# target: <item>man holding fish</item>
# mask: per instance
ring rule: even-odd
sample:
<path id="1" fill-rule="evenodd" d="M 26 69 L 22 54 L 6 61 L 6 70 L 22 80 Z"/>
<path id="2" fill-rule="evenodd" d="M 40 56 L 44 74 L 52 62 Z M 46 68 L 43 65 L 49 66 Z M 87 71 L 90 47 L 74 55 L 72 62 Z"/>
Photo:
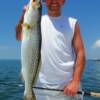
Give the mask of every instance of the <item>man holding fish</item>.
<path id="1" fill-rule="evenodd" d="M 38 84 L 45 88 L 62 89 L 64 90 L 62 94 L 63 96 L 58 95 L 58 99 L 56 96 L 45 95 L 43 99 L 39 98 L 42 100 L 82 100 L 82 96 L 78 95 L 77 94 L 77 90 L 78 92 L 81 88 L 80 87 L 80 81 L 81 77 L 84 67 L 85 61 L 85 57 L 84 48 L 80 32 L 80 28 L 77 19 L 71 17 L 63 16 L 61 12 L 61 8 L 63 5 L 65 1 L 66 0 L 44 0 L 45 4 L 47 8 L 47 14 L 42 16 L 41 21 L 41 31 L 38 32 L 40 32 L 42 37 L 41 50 L 41 58 L 40 71 L 35 71 L 39 73 L 39 76 L 37 80 L 37 84 Z M 17 30 L 21 30 L 22 29 L 22 34 L 24 29 L 21 27 L 18 27 L 22 25 L 21 24 L 25 25 L 23 27 L 28 27 L 29 29 L 31 28 L 30 25 L 24 23 L 25 19 L 25 15 L 23 21 L 23 16 L 18 24 L 17 23 L 16 29 L 16 33 L 19 34 L 21 33 Z M 40 0 L 30 0 L 33 8 L 34 10 L 34 2 L 38 1 Z M 25 34 L 25 38 L 29 39 L 30 38 L 26 35 Z M 26 12 L 28 8 L 29 11 L 29 7 L 26 7 L 25 12 Z M 22 41 L 25 40 L 22 35 Z M 24 99 L 27 100 L 35 100 L 33 99 Z M 31 44 L 25 44 L 28 45 L 33 45 Z M 27 58 L 27 53 L 25 57 Z M 25 74 L 26 76 L 27 78 L 27 74 Z M 34 57 L 34 55 L 31 56 Z M 33 37 L 34 39 L 34 34 Z"/>

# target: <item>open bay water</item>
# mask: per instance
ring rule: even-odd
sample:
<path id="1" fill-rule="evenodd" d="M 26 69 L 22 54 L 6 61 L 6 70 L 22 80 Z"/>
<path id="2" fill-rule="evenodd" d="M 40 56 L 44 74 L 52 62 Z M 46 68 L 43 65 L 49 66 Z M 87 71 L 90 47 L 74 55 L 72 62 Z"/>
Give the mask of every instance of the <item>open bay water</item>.
<path id="1" fill-rule="evenodd" d="M 22 84 L 21 80 L 19 79 L 20 67 L 21 67 L 20 60 L 0 60 L 0 100 L 22 100 L 23 96 L 24 87 L 21 87 L 20 84 Z M 86 63 L 84 73 L 82 77 L 81 84 L 82 82 L 82 89 L 85 91 L 89 91 L 100 92 L 100 61 L 92 60 L 87 60 Z M 84 96 L 84 100 L 100 100 L 100 98 L 88 96 Z M 39 91 L 42 92 L 42 90 Z"/>

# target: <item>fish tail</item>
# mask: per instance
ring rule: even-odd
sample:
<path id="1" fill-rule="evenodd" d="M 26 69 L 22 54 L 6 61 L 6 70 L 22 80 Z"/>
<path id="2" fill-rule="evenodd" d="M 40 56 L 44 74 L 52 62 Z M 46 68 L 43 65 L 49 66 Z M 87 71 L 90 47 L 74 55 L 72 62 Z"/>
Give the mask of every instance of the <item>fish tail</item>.
<path id="1" fill-rule="evenodd" d="M 23 100 L 36 100 L 36 97 L 33 91 L 33 94 L 28 96 L 26 95 L 25 94 Z"/>

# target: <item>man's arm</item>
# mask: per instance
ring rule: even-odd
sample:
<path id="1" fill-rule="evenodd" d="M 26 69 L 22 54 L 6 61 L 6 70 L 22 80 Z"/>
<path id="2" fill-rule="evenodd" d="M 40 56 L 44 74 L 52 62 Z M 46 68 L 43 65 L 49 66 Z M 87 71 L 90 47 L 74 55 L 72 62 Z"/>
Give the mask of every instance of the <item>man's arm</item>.
<path id="1" fill-rule="evenodd" d="M 24 16 L 25 12 L 27 8 L 26 5 L 23 9 L 23 11 L 18 23 L 17 24 L 15 29 L 16 31 L 16 39 L 20 41 L 21 39 L 22 26 L 24 18 Z"/>
<path id="2" fill-rule="evenodd" d="M 84 68 L 85 60 L 85 55 L 84 48 L 82 40 L 80 33 L 80 28 L 78 24 L 78 22 L 75 27 L 75 31 L 72 43 L 73 46 L 76 54 L 76 58 L 74 68 L 73 77 L 71 82 L 68 82 L 70 83 L 66 86 L 65 86 L 64 90 L 64 94 L 69 95 L 75 95 L 77 92 L 79 88 L 80 81 L 82 73 Z"/>
<path id="3" fill-rule="evenodd" d="M 72 42 L 76 55 L 75 67 L 73 75 L 73 80 L 78 81 L 79 82 L 81 78 L 82 73 L 84 68 L 85 62 L 85 53 L 82 39 L 81 37 L 79 24 L 77 22 L 76 26 L 75 30 L 76 28 L 75 33 L 73 40 L 73 44 Z"/>

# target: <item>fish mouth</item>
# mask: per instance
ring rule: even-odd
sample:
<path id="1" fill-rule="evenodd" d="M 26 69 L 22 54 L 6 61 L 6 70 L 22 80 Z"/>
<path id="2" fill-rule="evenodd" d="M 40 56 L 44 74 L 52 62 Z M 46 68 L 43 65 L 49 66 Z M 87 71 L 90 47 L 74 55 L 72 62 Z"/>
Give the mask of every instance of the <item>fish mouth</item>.
<path id="1" fill-rule="evenodd" d="M 33 8 L 40 8 L 41 6 L 41 0 L 31 0 L 32 4 L 33 4 Z"/>
<path id="2" fill-rule="evenodd" d="M 42 0 L 31 0 L 34 2 L 40 2 Z"/>

